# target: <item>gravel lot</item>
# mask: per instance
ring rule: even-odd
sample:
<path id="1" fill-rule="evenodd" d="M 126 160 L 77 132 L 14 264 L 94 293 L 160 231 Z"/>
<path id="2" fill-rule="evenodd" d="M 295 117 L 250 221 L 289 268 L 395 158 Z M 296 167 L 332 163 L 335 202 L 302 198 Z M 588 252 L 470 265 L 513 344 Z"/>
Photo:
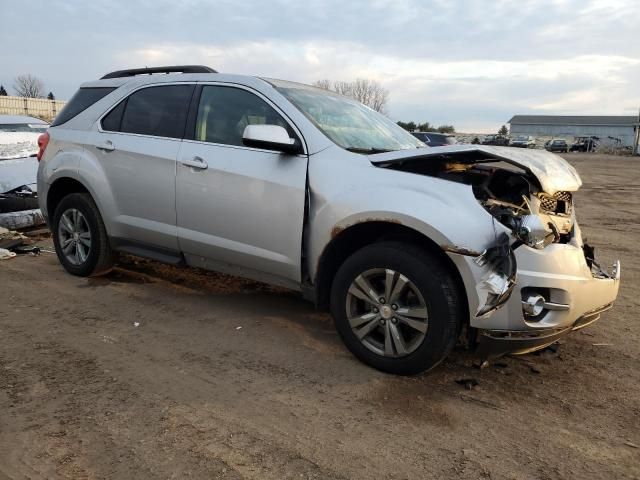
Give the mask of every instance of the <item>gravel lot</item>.
<path id="1" fill-rule="evenodd" d="M 65 274 L 54 255 L 24 256 L 0 264 L 0 478 L 88 478 L 361 479 L 490 478 L 495 479 L 640 478 L 640 255 L 640 158 L 569 154 L 585 181 L 577 197 L 579 218 L 586 237 L 606 265 L 619 257 L 622 262 L 622 285 L 617 305 L 599 323 L 563 339 L 556 353 L 503 358 L 482 370 L 473 367 L 474 357 L 459 350 L 431 374 L 408 378 L 385 375 L 360 364 L 344 349 L 328 317 L 289 292 L 230 277 L 128 258 L 107 277 L 86 280 Z M 474 377 L 480 384 L 469 391 L 455 381 Z"/>

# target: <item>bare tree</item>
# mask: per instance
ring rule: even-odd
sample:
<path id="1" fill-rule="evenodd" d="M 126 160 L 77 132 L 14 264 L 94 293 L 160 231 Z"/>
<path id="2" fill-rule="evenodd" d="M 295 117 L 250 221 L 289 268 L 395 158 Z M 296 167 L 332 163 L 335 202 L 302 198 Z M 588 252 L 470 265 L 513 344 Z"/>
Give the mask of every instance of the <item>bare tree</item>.
<path id="1" fill-rule="evenodd" d="M 389 91 L 376 81 L 368 79 L 357 79 L 351 82 L 345 81 L 335 81 L 332 83 L 327 79 L 314 82 L 314 86 L 335 92 L 342 95 L 352 98 L 381 113 L 386 113 L 386 108 L 389 96 Z"/>
<path id="2" fill-rule="evenodd" d="M 312 86 L 326 90 L 331 90 L 331 84 L 330 80 L 326 79 L 322 79 L 324 80 L 320 80 L 313 82 Z"/>
<path id="3" fill-rule="evenodd" d="M 38 98 L 43 97 L 44 85 L 40 79 L 29 74 L 18 75 L 14 80 L 14 89 L 17 95 L 21 97 Z"/>

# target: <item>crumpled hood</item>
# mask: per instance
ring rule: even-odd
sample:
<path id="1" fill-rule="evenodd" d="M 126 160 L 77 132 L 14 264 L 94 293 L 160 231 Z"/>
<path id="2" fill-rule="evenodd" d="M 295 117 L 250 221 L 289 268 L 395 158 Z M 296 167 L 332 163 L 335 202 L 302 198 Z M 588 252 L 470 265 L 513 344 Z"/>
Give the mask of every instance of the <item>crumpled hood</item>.
<path id="1" fill-rule="evenodd" d="M 383 166 L 393 164 L 409 159 L 423 159 L 427 161 L 438 159 L 452 162 L 473 163 L 490 160 L 502 161 L 521 168 L 537 178 L 543 191 L 552 195 L 560 191 L 576 191 L 583 184 L 576 170 L 568 162 L 558 155 L 542 150 L 518 149 L 514 148 L 483 145 L 453 145 L 440 147 L 430 147 L 412 150 L 404 150 L 382 153 L 368 156 L 370 160 L 374 165 Z"/>

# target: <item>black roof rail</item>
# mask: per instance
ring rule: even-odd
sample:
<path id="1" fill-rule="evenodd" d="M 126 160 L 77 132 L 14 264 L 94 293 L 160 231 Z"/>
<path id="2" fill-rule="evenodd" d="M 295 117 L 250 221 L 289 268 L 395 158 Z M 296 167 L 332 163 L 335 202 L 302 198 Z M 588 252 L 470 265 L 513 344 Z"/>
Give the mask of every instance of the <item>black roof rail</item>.
<path id="1" fill-rule="evenodd" d="M 142 68 L 122 70 L 111 72 L 100 78 L 102 79 L 106 79 L 128 77 L 139 75 L 162 73 L 218 73 L 217 71 L 206 66 L 198 65 L 181 65 L 179 66 L 173 66 Z"/>

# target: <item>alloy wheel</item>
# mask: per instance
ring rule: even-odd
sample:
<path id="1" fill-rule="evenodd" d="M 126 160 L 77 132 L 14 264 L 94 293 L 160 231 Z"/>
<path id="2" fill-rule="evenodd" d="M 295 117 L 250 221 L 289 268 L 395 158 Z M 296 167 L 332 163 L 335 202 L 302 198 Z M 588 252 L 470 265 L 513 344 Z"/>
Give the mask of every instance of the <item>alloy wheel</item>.
<path id="1" fill-rule="evenodd" d="M 424 341 L 428 328 L 428 314 L 426 302 L 419 290 L 412 281 L 399 272 L 389 269 L 378 268 L 365 271 L 356 277 L 349 288 L 346 299 L 346 310 L 349 323 L 354 334 L 366 348 L 381 356 L 396 358 L 408 355 L 417 349 Z"/>
<path id="2" fill-rule="evenodd" d="M 77 266 L 84 264 L 90 254 L 91 248 L 91 232 L 86 218 L 78 209 L 70 208 L 65 211 L 61 216 L 58 226 L 58 238 L 60 247 L 65 257 L 72 265 Z"/>

